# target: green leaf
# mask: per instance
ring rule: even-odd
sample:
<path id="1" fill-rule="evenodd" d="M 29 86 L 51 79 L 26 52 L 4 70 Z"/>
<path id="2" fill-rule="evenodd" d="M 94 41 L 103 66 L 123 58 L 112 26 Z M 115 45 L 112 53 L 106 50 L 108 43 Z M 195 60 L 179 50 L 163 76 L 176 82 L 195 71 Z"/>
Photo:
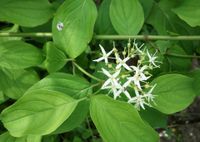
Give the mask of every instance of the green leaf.
<path id="1" fill-rule="evenodd" d="M 67 132 L 72 130 L 77 127 L 83 122 L 87 115 L 89 110 L 89 101 L 85 100 L 81 101 L 80 101 L 77 106 L 76 108 L 67 120 L 57 129 L 53 132 L 53 134 L 57 134 Z"/>
<path id="2" fill-rule="evenodd" d="M 174 8 L 173 11 L 174 12 L 183 20 L 189 24 L 189 25 L 193 27 L 198 26 L 200 26 L 200 18 L 199 20 L 200 14 L 200 7 L 199 9 L 200 5 L 199 0 L 183 0 L 178 7 Z"/>
<path id="3" fill-rule="evenodd" d="M 53 42 L 47 42 L 45 46 L 46 54 L 46 59 L 44 63 L 45 67 L 46 67 L 48 72 L 53 73 L 51 72 L 55 72 L 59 70 L 66 64 L 67 60 L 67 58 L 64 53 L 53 44 Z"/>
<path id="4" fill-rule="evenodd" d="M 124 35 L 134 35 L 138 34 L 142 27 L 144 23 L 144 13 L 141 5 L 139 1 L 137 0 L 113 0 L 111 1 L 110 10 L 110 15 L 111 21 L 115 29 L 119 34 Z"/>
<path id="5" fill-rule="evenodd" d="M 57 91 L 68 94 L 69 95 L 74 98 L 80 98 L 85 96 L 91 93 L 91 87 L 89 83 L 85 79 L 74 75 L 63 73 L 53 73 L 51 74 L 40 81 L 31 87 L 28 91 L 28 92 L 33 90 L 33 91 L 37 89 L 38 90 L 48 90 Z"/>
<path id="6" fill-rule="evenodd" d="M 158 140 L 158 136 L 154 130 L 147 124 L 143 122 L 135 108 L 131 105 L 127 103 L 114 100 L 113 99 L 103 95 L 99 95 L 94 97 L 91 99 L 90 111 L 91 117 L 94 123 L 100 134 L 105 142 L 134 142 L 132 141 L 139 142 L 157 142 Z"/>
<path id="7" fill-rule="evenodd" d="M 184 55 L 182 56 L 186 55 L 187 57 L 187 54 L 185 52 L 180 46 L 176 45 L 172 45 L 167 51 L 168 56 L 167 54 L 166 58 L 168 59 L 169 65 L 171 70 L 181 71 L 185 71 L 190 70 L 190 69 L 192 65 L 192 60 L 189 58 L 184 58 L 173 56 L 174 55 Z"/>
<path id="8" fill-rule="evenodd" d="M 22 26 L 32 27 L 40 25 L 45 23 L 53 16 L 54 10 L 53 8 L 48 1 L 49 0 L 1 0 L 0 3 L 0 21 L 6 21 L 18 24 Z"/>
<path id="9" fill-rule="evenodd" d="M 169 31 L 173 31 L 173 32 L 177 33 L 176 27 L 175 27 L 174 23 L 174 19 L 173 19 L 175 14 L 173 15 L 174 14 L 170 11 L 169 10 L 174 7 L 175 4 L 176 6 L 177 1 L 169 0 L 163 0 L 158 3 L 154 2 L 154 4 L 152 8 L 151 12 L 147 20 L 147 23 L 151 24 L 155 29 L 158 33 L 158 34 L 162 34 L 165 35 L 169 33 Z"/>
<path id="10" fill-rule="evenodd" d="M 3 142 L 27 142 L 26 139 L 26 137 L 18 138 L 16 138 L 12 136 L 7 132 L 6 132 L 0 135 L 0 141 Z"/>
<path id="11" fill-rule="evenodd" d="M 91 0 L 67 0 L 60 6 L 54 18 L 52 32 L 53 30 L 53 40 L 55 43 L 55 45 L 67 53 L 71 58 L 75 58 L 81 54 L 87 48 L 88 44 L 92 38 L 93 34 L 93 30 L 96 18 L 97 18 L 97 12 L 96 7 L 93 1 Z M 61 23 L 63 24 L 63 28 L 60 29 L 60 30 L 56 27 Z"/>
<path id="12" fill-rule="evenodd" d="M 179 74 L 167 74 L 159 77 L 154 80 L 153 80 L 151 84 L 157 84 L 153 91 L 153 94 L 156 95 L 155 100 L 156 105 L 154 105 L 154 108 L 162 112 L 167 114 L 171 114 L 185 109 L 187 107 L 193 102 L 195 95 L 195 93 L 193 89 L 193 79 L 189 77 Z"/>
<path id="13" fill-rule="evenodd" d="M 142 116 L 142 119 L 148 123 L 150 123 L 148 124 L 154 128 L 166 128 L 167 126 L 167 115 L 160 112 L 152 108 L 148 107 L 147 108 L 146 107 L 144 111 L 143 108 L 141 111 L 140 109 L 140 113 L 139 111 L 141 118 Z"/>
<path id="14" fill-rule="evenodd" d="M 39 81 L 39 77 L 36 72 L 32 71 L 20 70 L 16 70 L 0 69 L 0 86 L 1 90 L 5 93 L 5 95 L 9 97 L 9 98 L 16 99 L 20 98 L 25 92 L 28 88 L 29 88 L 35 83 L 38 81 Z"/>
<path id="15" fill-rule="evenodd" d="M 2 67 L 10 69 L 20 69 L 36 66 L 42 63 L 43 59 L 43 57 L 41 51 L 32 45 L 24 42 L 22 41 L 10 41 L 6 42 L 0 43 L 0 67 Z"/>
<path id="16" fill-rule="evenodd" d="M 147 0 L 149 1 L 145 0 L 140 0 L 140 2 L 143 8 L 144 12 L 144 15 L 146 19 L 149 15 L 152 9 L 154 2 L 154 0 Z"/>
<path id="17" fill-rule="evenodd" d="M 54 131 L 69 117 L 76 107 L 79 101 L 72 98 L 67 95 L 60 92 L 53 91 L 47 90 L 36 90 L 27 93 L 13 104 L 2 111 L 1 115 L 1 119 L 5 127 L 6 128 L 7 128 L 11 135 L 16 137 L 20 137 L 28 135 L 44 135 L 49 134 Z"/>
<path id="18" fill-rule="evenodd" d="M 98 15 L 95 25 L 95 33 L 98 34 L 114 34 L 116 33 L 111 22 L 109 14 L 109 9 L 111 1 L 112 0 L 103 0 L 103 1 L 98 9 Z"/>

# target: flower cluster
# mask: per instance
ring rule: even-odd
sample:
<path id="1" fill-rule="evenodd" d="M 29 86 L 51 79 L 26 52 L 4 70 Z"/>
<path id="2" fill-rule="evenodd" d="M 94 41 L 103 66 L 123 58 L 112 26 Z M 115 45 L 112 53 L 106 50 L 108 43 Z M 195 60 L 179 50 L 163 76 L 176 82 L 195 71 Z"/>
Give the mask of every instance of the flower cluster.
<path id="1" fill-rule="evenodd" d="M 156 52 L 154 54 L 150 54 L 149 49 L 145 48 L 143 44 L 139 46 L 135 41 L 133 43 L 129 42 L 128 43 L 124 50 L 120 52 L 115 48 L 115 44 L 112 50 L 108 52 L 106 52 L 103 46 L 99 44 L 102 54 L 103 55 L 99 58 L 92 61 L 98 62 L 102 62 L 101 61 L 105 62 L 106 67 L 102 68 L 102 72 L 107 78 L 107 79 L 102 86 L 101 89 L 109 89 L 109 93 L 113 94 L 114 99 L 117 99 L 122 97 L 123 96 L 127 97 L 127 102 L 129 103 L 133 103 L 137 109 L 141 109 L 139 108 L 145 109 L 145 105 L 151 106 L 151 102 L 155 103 L 154 102 L 154 97 L 155 97 L 152 93 L 153 89 L 155 88 L 156 84 L 152 86 L 148 83 L 148 79 L 152 76 L 149 72 L 151 70 L 155 68 L 158 68 L 160 63 L 157 59 Z M 132 63 L 130 62 L 135 62 L 134 61 L 138 63 Z"/>

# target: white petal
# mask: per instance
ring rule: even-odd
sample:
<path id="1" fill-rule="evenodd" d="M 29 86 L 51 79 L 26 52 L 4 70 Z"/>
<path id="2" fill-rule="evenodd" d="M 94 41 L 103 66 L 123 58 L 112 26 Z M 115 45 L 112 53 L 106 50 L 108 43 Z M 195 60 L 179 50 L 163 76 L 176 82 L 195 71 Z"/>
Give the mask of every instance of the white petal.
<path id="1" fill-rule="evenodd" d="M 99 62 L 101 61 L 104 60 L 104 57 L 101 57 L 92 61 Z"/>
<path id="2" fill-rule="evenodd" d="M 107 69 L 102 68 L 103 73 L 110 78 L 111 77 L 113 76 L 106 70 Z"/>
<path id="3" fill-rule="evenodd" d="M 111 80 L 109 79 L 105 81 L 101 88 L 102 89 L 106 89 L 106 88 L 111 82 Z"/>
<path id="4" fill-rule="evenodd" d="M 127 64 L 123 64 L 124 68 L 130 71 L 131 71 L 131 69 Z"/>
<path id="5" fill-rule="evenodd" d="M 131 97 L 128 91 L 125 91 L 124 93 L 127 98 L 130 99 L 131 99 Z"/>
<path id="6" fill-rule="evenodd" d="M 101 50 L 104 56 L 105 54 L 106 56 L 106 52 L 102 45 L 99 44 Z"/>
<path id="7" fill-rule="evenodd" d="M 118 71 L 114 73 L 113 76 L 115 78 L 120 74 L 121 70 L 119 69 L 120 70 L 116 70 Z"/>

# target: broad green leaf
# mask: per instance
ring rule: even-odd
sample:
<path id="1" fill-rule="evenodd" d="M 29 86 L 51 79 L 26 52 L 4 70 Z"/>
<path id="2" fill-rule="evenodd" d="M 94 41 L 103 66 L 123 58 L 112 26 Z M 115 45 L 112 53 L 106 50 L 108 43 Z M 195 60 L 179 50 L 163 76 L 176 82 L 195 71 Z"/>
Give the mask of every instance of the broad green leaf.
<path id="1" fill-rule="evenodd" d="M 72 130 L 80 125 L 85 119 L 88 113 L 89 109 L 89 101 L 85 100 L 81 101 L 80 101 L 77 106 L 76 108 L 67 120 L 57 129 L 53 132 L 53 134 L 57 134 L 67 132 Z"/>
<path id="2" fill-rule="evenodd" d="M 10 41 L 6 42 L 0 43 L 0 67 L 2 67 L 10 69 L 20 69 L 36 66 L 42 63 L 43 59 L 43 57 L 41 51 L 32 45 L 24 42 L 22 41 Z"/>
<path id="3" fill-rule="evenodd" d="M 3 91 L 0 90 L 0 104 L 4 103 L 7 99 L 8 101 L 8 98 L 4 95 Z"/>
<path id="4" fill-rule="evenodd" d="M 170 9 L 177 3 L 176 1 L 168 0 L 162 0 L 158 3 L 156 2 L 155 1 L 150 14 L 147 20 L 147 23 L 151 24 L 155 29 L 158 33 L 159 34 L 169 34 L 169 32 L 173 32 L 177 33 L 177 32 L 176 28 L 174 24 L 173 13 L 170 11 L 168 10 Z"/>
<path id="5" fill-rule="evenodd" d="M 139 112 L 142 119 L 148 123 L 150 123 L 148 124 L 154 128 L 166 128 L 167 126 L 167 115 L 160 112 L 152 108 L 148 107 L 146 108 L 144 109 L 146 110 L 140 110 L 140 112 Z"/>
<path id="6" fill-rule="evenodd" d="M 53 73 L 51 74 L 40 81 L 33 86 L 28 90 L 28 92 L 36 90 L 48 90 L 57 91 L 68 94 L 69 95 L 74 98 L 80 98 L 85 96 L 91 93 L 91 87 L 89 83 L 84 79 L 80 77 L 74 75 L 63 73 Z"/>
<path id="7" fill-rule="evenodd" d="M 172 46 L 167 50 L 167 54 L 170 54 L 166 56 L 167 59 L 169 63 L 170 70 L 181 71 L 186 71 L 190 69 L 192 65 L 192 60 L 189 58 L 184 58 L 176 57 L 176 55 L 187 55 L 183 49 L 179 46 L 178 45 L 174 45 Z"/>
<path id="8" fill-rule="evenodd" d="M 45 23 L 52 17 L 54 13 L 54 9 L 53 8 L 48 1 L 49 0 L 1 0 L 0 3 L 0 21 L 6 21 L 21 25 L 22 26 L 32 27 L 40 25 Z"/>
<path id="9" fill-rule="evenodd" d="M 110 6 L 110 15 L 111 21 L 115 29 L 118 33 L 118 34 L 125 35 L 134 35 L 138 34 L 142 27 L 144 23 L 144 13 L 141 5 L 139 1 L 137 0 L 112 0 Z"/>
<path id="10" fill-rule="evenodd" d="M 36 136 L 34 135 L 33 137 L 33 135 L 22 137 L 17 138 L 12 136 L 7 132 L 6 132 L 0 135 L 0 142 L 41 142 L 41 136 Z"/>
<path id="11" fill-rule="evenodd" d="M 12 136 L 7 132 L 6 132 L 0 135 L 0 142 L 27 142 L 26 139 L 26 137 L 18 138 Z"/>
<path id="12" fill-rule="evenodd" d="M 69 117 L 76 107 L 79 101 L 74 99 L 63 93 L 55 91 L 45 90 L 36 90 L 27 93 L 18 100 L 12 105 L 3 110 L 1 114 L 1 119 L 5 127 L 6 128 L 7 128 L 11 135 L 16 137 L 20 137 L 28 135 L 44 135 L 49 134 L 54 131 Z"/>
<path id="13" fill-rule="evenodd" d="M 20 98 L 25 92 L 28 88 L 29 88 L 35 83 L 38 81 L 39 81 L 39 77 L 36 72 L 32 71 L 20 70 L 16 70 L 0 69 L 0 86 L 1 90 L 5 93 L 5 95 L 9 97 L 9 98 L 16 99 Z"/>
<path id="14" fill-rule="evenodd" d="M 103 95 L 99 95 L 97 96 L 96 96 L 91 99 L 90 110 L 90 114 L 93 121 L 98 131 L 102 137 L 105 142 L 134 142 L 132 141 L 139 142 L 157 142 L 158 140 L 158 136 L 154 130 L 147 124 L 144 123 L 138 113 L 136 109 L 131 105 L 127 103 L 114 100 L 113 99 Z"/>
<path id="15" fill-rule="evenodd" d="M 116 33 L 111 22 L 109 14 L 109 9 L 111 1 L 112 0 L 103 0 L 103 1 L 98 9 L 98 15 L 95 25 L 95 33 L 98 34 L 114 34 Z"/>
<path id="16" fill-rule="evenodd" d="M 157 96 L 155 98 L 154 100 L 156 104 L 155 106 L 154 104 L 154 108 L 162 112 L 167 114 L 171 114 L 182 110 L 189 106 L 193 101 L 195 96 L 195 93 L 193 87 L 193 79 L 189 77 L 179 74 L 167 74 L 159 77 L 152 81 L 152 84 L 157 84 L 153 91 L 153 94 Z"/>
<path id="17" fill-rule="evenodd" d="M 45 46 L 46 54 L 46 60 L 44 62 L 45 67 L 48 71 L 48 72 L 52 73 L 50 72 L 55 72 L 59 70 L 66 64 L 67 60 L 67 58 L 65 54 L 52 43 L 54 42 L 47 42 Z"/>
<path id="18" fill-rule="evenodd" d="M 16 25 L 11 26 L 13 27 L 6 28 L 0 31 L 1 32 L 18 32 L 19 26 L 15 24 Z M 10 37 L 0 37 L 0 42 L 5 42 L 11 40 L 19 40 L 23 39 L 20 37 L 14 37 L 8 36 Z"/>
<path id="19" fill-rule="evenodd" d="M 97 16 L 97 12 L 96 7 L 93 1 L 91 0 L 66 0 L 59 8 L 54 18 L 52 32 L 53 30 L 53 40 L 55 43 L 55 45 L 67 53 L 71 58 L 75 58 L 81 54 L 87 48 L 88 44 L 92 38 L 93 34 L 93 30 L 95 22 Z M 61 27 L 59 29 L 58 27 L 61 23 Z"/>
<path id="20" fill-rule="evenodd" d="M 183 0 L 178 7 L 174 8 L 173 11 L 174 12 L 183 20 L 189 24 L 189 25 L 193 27 L 198 26 L 200 26 L 200 18 L 199 20 L 200 14 L 200 5 L 199 0 Z"/>
<path id="21" fill-rule="evenodd" d="M 140 0 L 140 2 L 143 8 L 144 12 L 144 15 L 146 19 L 149 15 L 152 9 L 154 2 L 154 0 L 147 0 L 149 1 L 145 0 Z"/>

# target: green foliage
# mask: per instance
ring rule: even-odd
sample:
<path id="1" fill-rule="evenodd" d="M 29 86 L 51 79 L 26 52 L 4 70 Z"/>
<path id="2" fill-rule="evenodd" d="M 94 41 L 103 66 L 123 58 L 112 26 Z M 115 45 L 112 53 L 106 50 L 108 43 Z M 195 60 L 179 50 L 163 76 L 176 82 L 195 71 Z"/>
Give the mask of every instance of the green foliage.
<path id="1" fill-rule="evenodd" d="M 142 27 L 144 22 L 144 13 L 141 5 L 138 0 L 125 0 L 127 1 L 112 0 L 110 6 L 110 15 L 111 21 L 115 29 L 119 34 L 126 35 L 134 35 L 138 34 Z"/>
<path id="2" fill-rule="evenodd" d="M 75 58 L 81 54 L 87 48 L 88 44 L 92 38 L 94 25 L 97 15 L 97 11 L 95 6 L 92 0 L 67 0 L 60 6 L 56 13 L 56 15 L 54 18 L 52 32 L 53 30 L 53 39 L 55 43 L 55 45 L 67 53 L 69 57 L 74 58 Z M 60 22 L 63 23 L 64 28 L 60 31 L 59 31 L 57 27 Z"/>
<path id="3" fill-rule="evenodd" d="M 44 48 L 45 48 L 46 52 L 46 60 L 44 61 L 44 65 L 48 72 L 53 73 L 51 72 L 55 72 L 61 69 L 66 64 L 67 60 L 66 58 L 67 58 L 65 54 L 52 43 L 54 42 L 47 42 Z"/>
<path id="4" fill-rule="evenodd" d="M 183 75 L 177 74 L 168 74 L 159 77 L 152 81 L 152 84 L 157 84 L 153 92 L 153 93 L 158 96 L 155 99 L 155 103 L 154 108 L 155 108 L 160 111 L 167 114 L 171 114 L 182 110 L 189 106 L 192 103 L 195 96 L 195 93 L 193 87 L 193 79 Z"/>
<path id="5" fill-rule="evenodd" d="M 75 100 L 69 96 L 63 93 L 49 90 L 36 90 L 34 91 L 30 91 L 23 96 L 18 100 L 11 106 L 5 109 L 1 114 L 1 119 L 4 125 L 9 131 L 11 135 L 16 137 L 20 137 L 28 135 L 44 135 L 49 134 L 58 128 L 71 114 L 77 105 L 79 100 Z"/>
<path id="6" fill-rule="evenodd" d="M 177 14 L 177 15 L 191 26 L 193 27 L 198 26 L 200 26 L 200 22 L 199 18 L 200 14 L 200 8 L 199 10 L 200 5 L 198 0 L 193 0 L 187 1 L 189 0 L 183 0 L 183 2 L 177 7 L 172 10 Z"/>
<path id="7" fill-rule="evenodd" d="M 91 101 L 90 109 L 90 113 L 95 125 L 103 138 L 105 142 L 109 142 L 113 141 L 118 142 L 124 141 L 129 142 L 135 141 L 142 142 L 147 142 L 151 141 L 154 142 L 158 141 L 158 136 L 154 130 L 148 125 L 143 122 L 138 113 L 132 106 L 126 103 L 115 101 L 107 96 L 103 96 L 99 95 L 100 96 L 93 97 Z"/>
<path id="8" fill-rule="evenodd" d="M 153 129 L 166 128 L 171 124 L 167 117 L 187 108 L 200 93 L 199 49 L 200 41 L 192 41 L 150 40 L 144 36 L 145 45 L 141 47 L 143 41 L 124 40 L 116 41 L 109 35 L 115 35 L 121 37 L 125 35 L 155 35 L 159 36 L 166 35 L 172 38 L 178 35 L 200 35 L 200 5 L 198 0 L 93 0 L 0 0 L 0 108 L 1 112 L 0 117 L 1 122 L 0 129 L 0 142 L 99 142 L 159 142 L 158 132 Z M 116 68 L 120 63 L 137 69 L 129 70 L 120 67 L 120 73 L 115 81 L 112 75 L 117 72 Z M 116 82 L 123 83 L 137 74 L 141 74 L 134 78 L 129 86 L 121 88 Z M 112 98 L 114 90 L 117 85 L 117 91 L 123 90 L 117 100 Z M 142 67 L 142 57 L 145 65 L 149 67 L 137 72 L 138 68 Z M 107 89 L 102 87 L 107 78 L 110 83 Z M 109 64 L 105 63 L 106 55 L 112 50 L 108 60 Z M 138 104 L 135 99 L 138 95 L 142 97 Z M 110 41 L 95 38 L 105 36 Z M 130 57 L 126 62 L 118 60 L 126 57 Z M 130 98 L 126 98 L 125 90 L 129 92 Z M 17 37 L 10 34 L 20 32 Z M 136 84 L 139 79 L 141 89 Z M 154 98 L 144 98 L 151 94 Z M 145 100 L 144 111 L 141 105 Z M 97 61 L 98 56 L 102 62 Z M 111 75 L 105 73 L 106 69 Z M 52 32 L 52 38 L 50 33 L 42 32 Z M 116 86 L 113 87 L 112 80 Z"/>
<path id="9" fill-rule="evenodd" d="M 29 88 L 38 81 L 39 81 L 39 78 L 35 71 L 31 71 L 21 70 L 16 70 L 0 69 L 0 79 L 1 77 L 0 84 L 0 89 L 4 92 L 6 96 L 13 99 L 17 99 L 21 97 L 26 91 Z"/>
<path id="10" fill-rule="evenodd" d="M 39 83 L 34 84 L 28 91 L 29 92 L 33 90 L 48 90 L 57 91 L 68 94 L 69 95 L 74 98 L 80 98 L 85 96 L 91 93 L 91 87 L 89 83 L 83 78 L 76 76 L 70 75 L 72 74 L 60 73 L 53 73 L 51 74 L 38 82 Z"/>
<path id="11" fill-rule="evenodd" d="M 18 24 L 22 26 L 33 27 L 47 22 L 52 17 L 54 13 L 54 9 L 53 8 L 48 1 L 48 0 L 7 0 L 1 0 L 0 3 L 0 21 L 5 21 L 12 22 Z"/>
<path id="12" fill-rule="evenodd" d="M 0 67 L 11 69 L 22 69 L 30 67 L 39 65 L 42 63 L 43 59 L 42 52 L 38 49 L 32 45 L 24 42 L 22 41 L 9 41 L 1 43 L 0 44 Z"/>

